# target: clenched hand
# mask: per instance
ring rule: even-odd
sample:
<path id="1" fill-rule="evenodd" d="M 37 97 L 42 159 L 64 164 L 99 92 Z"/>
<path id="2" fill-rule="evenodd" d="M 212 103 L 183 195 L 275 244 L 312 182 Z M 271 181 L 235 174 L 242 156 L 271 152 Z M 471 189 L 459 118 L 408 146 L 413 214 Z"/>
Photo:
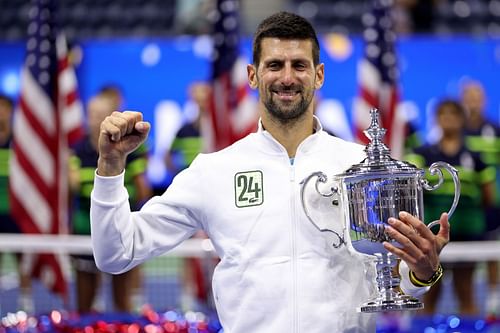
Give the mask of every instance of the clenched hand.
<path id="1" fill-rule="evenodd" d="M 99 156 L 97 173 L 102 176 L 112 176 L 120 174 L 124 170 L 127 156 L 129 154 L 139 147 L 146 139 L 150 129 L 150 123 L 143 121 L 143 113 L 131 111 L 114 112 L 101 123 L 99 138 Z"/>

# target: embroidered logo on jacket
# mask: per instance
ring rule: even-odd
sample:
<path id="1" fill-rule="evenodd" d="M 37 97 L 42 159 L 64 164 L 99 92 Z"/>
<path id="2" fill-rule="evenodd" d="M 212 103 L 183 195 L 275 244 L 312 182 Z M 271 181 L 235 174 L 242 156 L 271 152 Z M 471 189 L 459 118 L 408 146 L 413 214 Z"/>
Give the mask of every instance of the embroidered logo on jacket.
<path id="1" fill-rule="evenodd" d="M 263 175 L 261 171 L 258 170 L 254 171 L 250 171 L 240 172 L 236 173 L 234 178 L 235 190 L 235 202 L 236 206 L 240 208 L 253 206 L 257 206 L 262 204 L 264 199 L 263 188 Z"/>

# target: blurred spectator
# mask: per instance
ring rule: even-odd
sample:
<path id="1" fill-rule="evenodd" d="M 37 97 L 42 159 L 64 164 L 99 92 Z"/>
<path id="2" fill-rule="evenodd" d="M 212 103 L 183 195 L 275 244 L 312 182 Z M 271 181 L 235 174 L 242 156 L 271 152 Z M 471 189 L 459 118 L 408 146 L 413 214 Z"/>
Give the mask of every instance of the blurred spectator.
<path id="1" fill-rule="evenodd" d="M 188 89 L 189 99 L 188 104 L 193 103 L 194 108 L 193 113 L 193 119 L 182 126 L 177 132 L 170 149 L 167 153 L 165 159 L 167 169 L 171 172 L 173 176 L 189 166 L 194 159 L 199 153 L 204 152 L 205 145 L 203 131 L 205 118 L 208 114 L 208 107 L 211 89 L 210 84 L 203 82 L 193 82 Z M 201 309 L 205 310 L 213 307 L 211 293 L 211 285 L 212 273 L 216 263 L 210 255 L 209 257 L 200 259 L 198 258 L 186 258 L 180 279 L 182 283 L 182 288 L 181 307 L 185 310 Z M 207 238 L 204 233 L 200 232 L 193 237 L 198 238 Z"/>
<path id="2" fill-rule="evenodd" d="M 73 234 L 90 235 L 90 195 L 93 188 L 94 173 L 97 165 L 98 153 L 98 139 L 101 122 L 116 109 L 116 100 L 105 94 L 101 94 L 94 97 L 89 101 L 87 109 L 89 132 L 87 137 L 74 148 L 74 153 L 70 162 L 70 185 L 74 198 L 74 208 L 72 230 Z M 75 255 L 72 260 L 76 272 L 77 308 L 80 313 L 87 313 L 97 309 L 93 308 L 100 281 L 100 274 L 91 255 Z M 128 156 L 125 176 L 127 188 L 130 194 L 130 203 L 133 210 L 139 209 L 143 202 L 151 196 L 151 190 L 145 176 L 146 166 L 147 166 L 146 147 L 144 146 Z M 114 303 L 115 311 L 126 312 L 133 312 L 138 305 L 133 298 L 138 297 L 137 282 L 139 280 L 140 268 L 136 267 L 132 270 L 122 274 L 111 276 Z"/>
<path id="3" fill-rule="evenodd" d="M 165 161 L 168 171 L 174 175 L 190 165 L 193 160 L 199 153 L 204 151 L 205 144 L 202 130 L 204 119 L 208 114 L 208 106 L 211 86 L 207 83 L 201 82 L 193 82 L 188 89 L 188 104 L 193 105 L 190 109 L 193 114 L 189 116 L 192 118 L 180 128 L 177 132 L 170 148 L 165 157 Z"/>
<path id="4" fill-rule="evenodd" d="M 193 35 L 210 34 L 213 26 L 213 21 L 211 20 L 211 16 L 215 11 L 215 6 L 216 4 L 214 0 L 184 0 L 182 1 L 177 1 L 176 6 L 175 24 L 176 30 L 179 34 L 189 34 Z"/>
<path id="5" fill-rule="evenodd" d="M 12 126 L 12 119 L 14 104 L 10 98 L 0 94 L 0 233 L 21 233 L 20 229 L 10 214 L 9 189 L 8 191 L 9 178 L 9 159 L 11 154 Z M 29 313 L 33 312 L 33 302 L 31 296 L 31 281 L 29 275 L 24 273 L 22 265 L 22 261 L 23 255 L 18 252 L 15 256 L 17 263 L 20 291 L 18 299 L 18 308 Z"/>
<path id="6" fill-rule="evenodd" d="M 113 110 L 116 111 L 122 111 L 123 105 L 123 94 L 121 88 L 114 84 L 108 84 L 101 87 L 98 94 L 108 98 L 112 103 L 113 105 Z"/>
<path id="7" fill-rule="evenodd" d="M 396 0 L 396 4 L 397 4 L 399 8 L 403 8 L 406 13 L 405 17 L 408 21 L 408 27 L 411 32 L 418 33 L 429 33 L 433 32 L 434 25 L 435 21 L 435 14 L 438 3 L 443 0 Z"/>
<path id="8" fill-rule="evenodd" d="M 466 144 L 469 149 L 480 154 L 481 158 L 485 164 L 489 165 L 495 168 L 496 172 L 496 180 L 494 205 L 489 208 L 486 213 L 487 223 L 487 238 L 491 240 L 498 239 L 498 233 L 500 225 L 500 136 L 500 128 L 490 121 L 486 119 L 486 95 L 483 87 L 481 83 L 477 81 L 468 81 L 462 88 L 461 96 L 463 105 L 465 109 L 467 117 L 466 136 Z M 498 262 L 488 262 L 488 286 L 486 310 L 491 315 L 500 315 L 500 291 L 498 285 Z"/>
<path id="9" fill-rule="evenodd" d="M 465 113 L 461 105 L 455 100 L 444 100 L 438 103 L 436 110 L 436 122 L 442 132 L 442 136 L 436 144 L 426 145 L 416 148 L 412 154 L 408 155 L 407 159 L 420 167 L 427 169 L 433 162 L 440 161 L 446 162 L 458 169 L 461 186 L 461 194 L 458 206 L 450 221 L 451 227 L 451 241 L 475 241 L 484 239 L 484 234 L 486 227 L 484 208 L 492 204 L 495 176 L 494 169 L 484 164 L 477 153 L 471 152 L 464 144 Z M 449 264 L 443 264 L 444 269 L 452 272 L 455 295 L 458 301 L 460 313 L 466 315 L 478 315 L 478 310 L 474 298 L 473 280 L 476 263 L 470 262 L 458 262 Z M 445 174 L 444 184 L 436 190 L 424 192 L 424 202 L 426 223 L 430 223 L 433 219 L 437 218 L 442 211 L 447 211 L 451 206 L 454 196 L 454 188 L 451 177 Z M 435 312 L 441 290 L 442 282 L 437 282 L 424 297 L 425 313 L 430 314 Z M 433 183 L 433 178 L 428 178 Z"/>

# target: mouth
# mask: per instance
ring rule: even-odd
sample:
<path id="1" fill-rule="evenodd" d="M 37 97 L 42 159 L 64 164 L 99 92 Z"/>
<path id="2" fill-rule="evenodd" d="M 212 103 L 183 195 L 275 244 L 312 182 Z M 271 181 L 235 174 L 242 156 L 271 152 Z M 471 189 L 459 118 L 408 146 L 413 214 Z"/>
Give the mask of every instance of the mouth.
<path id="1" fill-rule="evenodd" d="M 298 89 L 294 89 L 296 88 L 292 89 L 272 89 L 272 93 L 277 96 L 278 96 L 279 99 L 285 101 L 293 100 L 296 96 L 300 95 L 301 91 Z"/>

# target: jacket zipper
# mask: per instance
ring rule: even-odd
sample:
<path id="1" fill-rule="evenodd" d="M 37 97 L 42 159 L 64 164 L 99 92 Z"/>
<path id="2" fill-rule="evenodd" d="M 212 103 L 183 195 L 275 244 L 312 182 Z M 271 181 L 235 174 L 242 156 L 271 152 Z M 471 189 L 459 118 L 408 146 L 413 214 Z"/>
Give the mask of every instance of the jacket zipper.
<path id="1" fill-rule="evenodd" d="M 290 176 L 291 200 L 291 229 L 292 263 L 292 333 L 298 333 L 299 314 L 298 307 L 298 291 L 297 262 L 297 216 L 296 207 L 295 184 L 295 167 L 296 159 L 293 165 L 290 165 Z"/>

